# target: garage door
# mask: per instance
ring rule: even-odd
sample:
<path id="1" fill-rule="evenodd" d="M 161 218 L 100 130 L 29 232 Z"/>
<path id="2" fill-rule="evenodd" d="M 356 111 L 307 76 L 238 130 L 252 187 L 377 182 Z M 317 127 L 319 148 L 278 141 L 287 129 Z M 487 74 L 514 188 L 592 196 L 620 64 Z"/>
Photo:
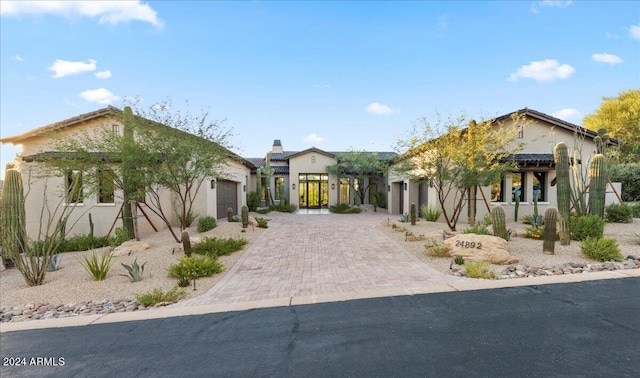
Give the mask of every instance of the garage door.
<path id="1" fill-rule="evenodd" d="M 227 210 L 230 206 L 233 210 L 234 214 L 238 214 L 237 207 L 237 183 L 235 182 L 223 180 L 218 180 L 216 185 L 217 197 L 217 217 L 218 219 L 227 217 Z"/>

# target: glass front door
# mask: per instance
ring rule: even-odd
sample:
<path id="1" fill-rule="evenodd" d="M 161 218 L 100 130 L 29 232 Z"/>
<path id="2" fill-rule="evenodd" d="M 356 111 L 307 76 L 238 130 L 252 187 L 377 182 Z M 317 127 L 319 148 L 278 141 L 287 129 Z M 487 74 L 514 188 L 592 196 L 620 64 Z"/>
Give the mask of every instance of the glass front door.
<path id="1" fill-rule="evenodd" d="M 299 191 L 300 195 L 299 206 L 301 208 L 320 208 L 328 206 L 328 175 L 324 174 L 300 174 L 299 179 Z"/>

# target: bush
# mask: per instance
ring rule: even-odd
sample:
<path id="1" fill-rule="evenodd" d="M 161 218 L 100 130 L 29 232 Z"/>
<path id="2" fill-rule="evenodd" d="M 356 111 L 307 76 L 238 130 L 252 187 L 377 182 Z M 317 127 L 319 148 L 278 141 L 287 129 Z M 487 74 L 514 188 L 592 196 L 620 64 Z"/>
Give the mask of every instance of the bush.
<path id="1" fill-rule="evenodd" d="M 476 278 L 489 279 L 495 278 L 495 273 L 490 270 L 490 265 L 485 262 L 470 262 L 464 266 L 468 277 L 472 278 Z"/>
<path id="2" fill-rule="evenodd" d="M 363 210 L 360 207 L 352 206 L 348 204 L 344 203 L 339 204 L 333 205 L 329 207 L 330 212 L 338 214 L 350 214 L 359 213 Z"/>
<path id="3" fill-rule="evenodd" d="M 628 163 L 626 164 L 621 164 L 613 165 L 608 171 L 609 178 L 613 182 L 621 182 L 622 186 L 622 191 L 621 196 L 623 201 L 627 202 L 631 202 L 640 200 L 640 163 Z"/>
<path id="4" fill-rule="evenodd" d="M 447 245 L 446 245 L 441 242 L 434 239 L 432 239 L 425 244 L 425 248 L 427 256 L 444 257 L 449 257 L 451 252 L 451 248 Z"/>
<path id="5" fill-rule="evenodd" d="M 611 204 L 605 207 L 605 217 L 607 222 L 614 223 L 632 223 L 632 208 L 625 204 Z"/>
<path id="6" fill-rule="evenodd" d="M 441 212 L 437 207 L 433 207 L 425 204 L 421 206 L 421 211 L 423 216 L 426 221 L 435 222 L 437 221 L 441 214 Z"/>
<path id="7" fill-rule="evenodd" d="M 197 231 L 200 233 L 208 231 L 216 227 L 217 227 L 217 223 L 216 219 L 212 216 L 204 216 L 199 218 L 197 226 Z"/>
<path id="8" fill-rule="evenodd" d="M 99 258 L 96 253 L 92 253 L 91 256 L 83 256 L 83 259 L 79 261 L 85 270 L 92 276 L 95 281 L 100 281 L 105 279 L 107 275 L 113 264 L 113 256 L 110 251 L 105 251 Z"/>
<path id="9" fill-rule="evenodd" d="M 88 235 L 77 235 L 72 237 L 57 240 L 58 244 L 57 248 L 55 248 L 54 253 L 72 252 L 81 251 L 86 251 L 112 245 L 114 246 L 123 243 L 121 242 L 115 245 L 117 238 L 95 237 Z M 43 240 L 41 240 L 33 243 L 32 249 L 36 251 L 42 251 L 47 249 L 45 245 L 47 243 Z"/>
<path id="10" fill-rule="evenodd" d="M 634 218 L 640 218 L 640 202 L 638 202 L 630 206 L 631 210 L 633 219 Z"/>
<path id="11" fill-rule="evenodd" d="M 156 288 L 149 292 L 142 294 L 136 295 L 136 300 L 141 304 L 148 307 L 156 304 L 162 302 L 174 302 L 185 297 L 186 297 L 186 292 L 182 289 L 175 287 L 174 288 L 165 293 L 159 288 Z"/>
<path id="12" fill-rule="evenodd" d="M 480 223 L 476 223 L 475 225 L 465 229 L 461 231 L 461 233 L 466 234 L 490 235 L 493 235 L 487 228 L 484 224 Z"/>
<path id="13" fill-rule="evenodd" d="M 256 217 L 255 219 L 259 228 L 268 228 L 268 223 L 270 219 L 266 218 L 264 218 Z"/>
<path id="14" fill-rule="evenodd" d="M 238 239 L 230 238 L 217 238 L 215 237 L 211 238 L 205 237 L 199 243 L 192 247 L 192 253 L 213 257 L 229 255 L 242 249 L 248 242 L 246 239 L 242 238 Z"/>
<path id="15" fill-rule="evenodd" d="M 581 250 L 583 255 L 589 258 L 600 261 L 619 260 L 623 258 L 621 254 L 615 238 L 596 238 L 588 237 L 582 241 Z"/>
<path id="16" fill-rule="evenodd" d="M 297 210 L 297 206 L 295 205 L 284 204 L 280 204 L 278 205 L 273 205 L 269 207 L 269 210 L 274 211 L 282 212 L 293 213 Z"/>
<path id="17" fill-rule="evenodd" d="M 605 221 L 601 218 L 595 215 L 585 215 L 587 216 L 572 217 L 570 226 L 572 239 L 582 241 L 589 237 L 596 238 L 602 238 L 605 224 Z"/>
<path id="18" fill-rule="evenodd" d="M 249 207 L 249 211 L 256 211 L 260 204 L 260 197 L 258 193 L 254 191 L 247 193 L 247 199 L 246 197 L 247 204 L 248 209 Z"/>
<path id="19" fill-rule="evenodd" d="M 195 273 L 195 277 L 208 277 L 212 275 L 223 271 L 224 267 L 214 258 L 206 257 L 183 257 L 175 264 L 170 265 L 168 269 L 169 276 L 174 278 L 187 277 L 194 278 L 194 271 Z"/>
<path id="20" fill-rule="evenodd" d="M 386 192 L 383 191 L 379 191 L 374 194 L 374 200 L 376 201 L 377 207 L 382 208 L 387 208 L 387 196 Z"/>

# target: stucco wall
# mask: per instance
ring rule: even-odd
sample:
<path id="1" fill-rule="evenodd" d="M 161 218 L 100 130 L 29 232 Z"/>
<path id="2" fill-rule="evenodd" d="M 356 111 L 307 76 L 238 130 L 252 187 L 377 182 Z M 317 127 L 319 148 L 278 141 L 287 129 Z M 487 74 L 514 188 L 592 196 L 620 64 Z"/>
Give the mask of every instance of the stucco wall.
<path id="1" fill-rule="evenodd" d="M 312 151 L 295 156 L 289 160 L 289 203 L 298 206 L 300 202 L 299 193 L 299 174 L 315 173 L 320 174 L 326 174 L 326 167 L 336 163 L 335 159 L 324 154 L 313 151 Z M 329 197 L 328 202 L 330 206 L 336 204 L 338 200 L 338 192 L 339 184 L 335 176 L 329 175 L 328 180 L 328 191 Z M 293 190 L 293 184 L 297 187 Z M 331 189 L 333 184 L 334 189 Z"/>

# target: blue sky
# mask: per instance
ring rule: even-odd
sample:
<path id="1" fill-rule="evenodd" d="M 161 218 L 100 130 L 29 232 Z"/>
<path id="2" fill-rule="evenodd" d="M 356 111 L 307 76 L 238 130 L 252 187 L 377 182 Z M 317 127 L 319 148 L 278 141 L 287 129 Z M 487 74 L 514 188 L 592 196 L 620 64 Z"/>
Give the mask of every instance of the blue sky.
<path id="1" fill-rule="evenodd" d="M 625 89 L 640 88 L 640 3 L 631 1 L 395 2 L 167 2 L 54 2 L 2 1 L 0 27 L 0 136 L 5 137 L 110 105 L 121 107 L 125 98 L 140 97 L 145 107 L 170 96 L 176 106 L 188 99 L 192 111 L 208 110 L 212 119 L 226 119 L 225 126 L 233 130 L 235 151 L 245 157 L 262 157 L 279 138 L 286 150 L 302 150 L 313 146 L 330 151 L 356 149 L 389 151 L 421 115 L 430 118 L 436 113 L 489 118 L 527 107 L 579 124 L 583 116 L 596 110 L 603 96 L 615 96 Z M 18 149 L 9 145 L 2 145 L 2 171 Z"/>

